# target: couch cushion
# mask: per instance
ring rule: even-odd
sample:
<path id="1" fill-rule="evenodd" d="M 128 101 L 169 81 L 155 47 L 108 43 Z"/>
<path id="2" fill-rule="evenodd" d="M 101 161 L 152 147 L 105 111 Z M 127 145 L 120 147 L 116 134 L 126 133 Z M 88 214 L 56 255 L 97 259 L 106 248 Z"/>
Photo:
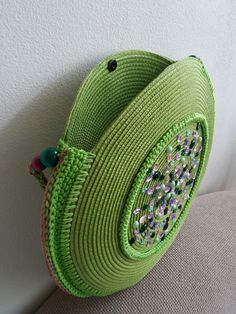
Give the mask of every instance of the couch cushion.
<path id="1" fill-rule="evenodd" d="M 37 312 L 38 314 L 69 313 L 90 313 L 130 313 L 173 313 L 177 314 L 194 313 L 236 313 L 236 193 L 232 191 L 216 192 L 198 197 L 193 204 L 189 216 L 175 242 L 158 264 L 141 282 L 134 287 L 111 296 L 100 298 L 93 297 L 82 299 L 67 295 L 58 289 L 50 296 Z"/>

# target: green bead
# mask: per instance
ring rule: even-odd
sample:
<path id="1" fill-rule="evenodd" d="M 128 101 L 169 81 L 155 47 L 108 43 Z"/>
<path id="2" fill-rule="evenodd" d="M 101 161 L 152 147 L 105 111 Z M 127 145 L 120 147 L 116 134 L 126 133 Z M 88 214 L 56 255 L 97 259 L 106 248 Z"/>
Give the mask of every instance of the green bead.
<path id="1" fill-rule="evenodd" d="M 166 150 L 168 152 L 166 153 L 171 153 L 173 150 L 172 146 L 169 145 Z"/>
<path id="2" fill-rule="evenodd" d="M 153 206 L 149 206 L 148 210 L 149 212 L 153 212 L 154 208 Z"/>
<path id="3" fill-rule="evenodd" d="M 59 158 L 59 152 L 56 148 L 52 147 L 48 147 L 50 148 L 47 148 L 41 152 L 39 157 L 42 164 L 47 168 L 52 168 L 56 166 L 58 162 Z"/>
<path id="4" fill-rule="evenodd" d="M 137 221 L 135 221 L 133 225 L 134 229 L 135 228 L 139 227 L 139 222 Z"/>
<path id="5" fill-rule="evenodd" d="M 182 155 L 181 160 L 184 164 L 186 161 L 185 157 L 183 156 Z"/>
<path id="6" fill-rule="evenodd" d="M 171 181 L 170 186 L 172 188 L 176 187 L 175 186 L 175 181 Z"/>
<path id="7" fill-rule="evenodd" d="M 191 134 L 191 131 L 189 130 L 186 131 L 186 135 L 188 138 Z"/>
<path id="8" fill-rule="evenodd" d="M 167 193 L 169 194 L 166 194 L 165 199 L 168 200 L 170 199 L 171 195 L 171 193 Z"/>

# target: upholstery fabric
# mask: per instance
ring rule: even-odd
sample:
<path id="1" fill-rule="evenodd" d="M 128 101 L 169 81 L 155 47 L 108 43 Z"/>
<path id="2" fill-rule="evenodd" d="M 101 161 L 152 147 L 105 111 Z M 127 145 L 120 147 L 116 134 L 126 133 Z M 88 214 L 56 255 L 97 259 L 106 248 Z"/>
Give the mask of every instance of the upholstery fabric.
<path id="1" fill-rule="evenodd" d="M 194 201 L 189 215 L 182 229 L 175 242 L 151 272 L 138 284 L 134 287 L 107 297 L 99 298 L 93 297 L 82 299 L 67 295 L 58 289 L 49 297 L 36 313 L 41 314 L 81 313 L 86 314 L 99 313 L 103 314 L 108 313 L 173 313 L 177 314 L 194 313 L 225 313 L 230 314 L 236 313 L 236 193 L 232 191 L 223 191 L 200 196 Z"/>

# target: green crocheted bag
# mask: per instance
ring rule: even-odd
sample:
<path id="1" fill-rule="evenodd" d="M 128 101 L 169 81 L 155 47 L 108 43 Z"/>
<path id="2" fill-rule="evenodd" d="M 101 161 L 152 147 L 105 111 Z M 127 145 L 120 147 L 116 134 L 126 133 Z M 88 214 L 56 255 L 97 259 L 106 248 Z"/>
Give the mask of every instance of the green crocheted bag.
<path id="1" fill-rule="evenodd" d="M 48 148 L 32 160 L 30 167 L 31 173 L 36 176 L 45 190 L 42 213 L 42 240 L 46 262 L 49 270 L 58 285 L 67 292 L 79 297 L 108 295 L 132 286 L 141 280 L 154 266 L 172 244 L 188 214 L 191 203 L 196 193 L 206 168 L 212 144 L 214 121 L 214 102 L 212 85 L 201 60 L 192 56 L 180 61 L 175 61 L 152 53 L 140 51 L 127 51 L 112 55 L 101 62 L 90 73 L 80 88 L 76 98 L 64 132 L 56 148 Z M 53 168 L 48 181 L 43 173 L 45 167 Z"/>

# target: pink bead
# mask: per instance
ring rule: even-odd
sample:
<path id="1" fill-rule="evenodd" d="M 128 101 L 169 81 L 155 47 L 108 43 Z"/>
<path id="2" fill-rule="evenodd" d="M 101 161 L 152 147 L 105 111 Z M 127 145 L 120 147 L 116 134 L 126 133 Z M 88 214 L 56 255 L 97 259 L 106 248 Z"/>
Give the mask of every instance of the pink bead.
<path id="1" fill-rule="evenodd" d="M 39 172 L 43 171 L 46 167 L 41 163 L 39 156 L 37 156 L 33 158 L 31 163 L 31 167 L 38 172 Z"/>

